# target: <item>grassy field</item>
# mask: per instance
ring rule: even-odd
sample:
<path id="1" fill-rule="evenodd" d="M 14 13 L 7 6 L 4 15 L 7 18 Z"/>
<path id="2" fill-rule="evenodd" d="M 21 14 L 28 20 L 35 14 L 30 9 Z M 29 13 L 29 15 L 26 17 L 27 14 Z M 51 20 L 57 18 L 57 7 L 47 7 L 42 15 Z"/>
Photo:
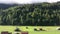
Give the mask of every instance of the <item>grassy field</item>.
<path id="1" fill-rule="evenodd" d="M 16 28 L 16 27 L 20 28 L 20 30 L 24 31 L 28 31 L 29 33 L 30 34 L 60 34 L 60 31 L 56 30 L 57 27 L 60 27 L 58 26 L 28 26 L 27 25 L 28 29 L 26 29 L 26 26 L 0 26 L 0 32 L 4 31 L 8 31 L 14 33 L 14 31 Z M 37 29 L 42 28 L 47 31 L 34 31 L 34 28 L 38 28 Z"/>

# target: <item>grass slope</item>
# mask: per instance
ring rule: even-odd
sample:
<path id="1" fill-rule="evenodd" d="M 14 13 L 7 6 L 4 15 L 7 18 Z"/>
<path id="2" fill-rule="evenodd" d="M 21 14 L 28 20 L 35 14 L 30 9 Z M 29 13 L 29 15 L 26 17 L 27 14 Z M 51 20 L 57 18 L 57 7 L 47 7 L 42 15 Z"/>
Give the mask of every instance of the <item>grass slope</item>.
<path id="1" fill-rule="evenodd" d="M 16 27 L 20 28 L 20 30 L 24 31 L 28 31 L 29 33 L 30 34 L 59 34 L 60 32 L 60 31 L 56 30 L 57 26 L 28 26 L 29 29 L 26 29 L 26 26 L 0 26 L 0 34 L 2 30 L 3 31 L 8 31 L 14 33 L 14 31 L 16 28 Z M 36 29 L 42 28 L 46 30 L 47 31 L 34 31 L 34 28 L 38 28 Z"/>

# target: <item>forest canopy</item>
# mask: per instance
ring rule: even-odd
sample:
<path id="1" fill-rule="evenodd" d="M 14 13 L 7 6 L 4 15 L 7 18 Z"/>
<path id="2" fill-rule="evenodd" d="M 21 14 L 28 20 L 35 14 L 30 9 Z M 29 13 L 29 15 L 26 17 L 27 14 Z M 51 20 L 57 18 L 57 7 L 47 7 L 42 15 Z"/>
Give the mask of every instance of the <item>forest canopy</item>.
<path id="1" fill-rule="evenodd" d="M 59 26 L 60 24 L 60 2 L 52 3 L 42 2 L 44 3 L 39 3 L 29 4 L 25 4 L 21 6 L 17 6 L 9 8 L 4 10 L 2 9 L 0 9 L 0 25 L 15 25 L 28 26 Z"/>

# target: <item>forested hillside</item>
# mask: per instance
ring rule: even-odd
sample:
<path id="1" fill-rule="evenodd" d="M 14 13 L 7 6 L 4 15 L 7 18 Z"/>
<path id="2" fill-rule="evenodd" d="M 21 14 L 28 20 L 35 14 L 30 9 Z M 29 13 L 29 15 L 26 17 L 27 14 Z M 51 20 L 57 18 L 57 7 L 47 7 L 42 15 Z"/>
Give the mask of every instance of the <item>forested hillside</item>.
<path id="1" fill-rule="evenodd" d="M 12 7 L 8 9 L 4 10 L 0 9 L 0 25 L 23 25 L 28 26 L 26 25 L 31 26 L 56 26 L 60 25 L 60 2 L 53 3 L 49 3 L 46 2 L 42 3 L 38 3 L 30 4 L 26 4 L 22 6 L 18 6 Z"/>

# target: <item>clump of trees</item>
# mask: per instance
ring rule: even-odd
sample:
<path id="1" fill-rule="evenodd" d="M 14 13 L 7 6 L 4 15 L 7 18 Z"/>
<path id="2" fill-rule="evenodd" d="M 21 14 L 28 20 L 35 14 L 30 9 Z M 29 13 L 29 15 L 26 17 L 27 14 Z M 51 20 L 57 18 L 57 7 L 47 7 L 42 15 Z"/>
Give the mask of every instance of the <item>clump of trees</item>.
<path id="1" fill-rule="evenodd" d="M 40 3 L 30 4 L 26 4 L 22 6 L 18 6 L 12 7 L 8 9 L 4 10 L 1 9 L 0 12 L 0 25 L 22 25 L 25 26 L 23 25 L 28 26 L 26 25 L 31 26 L 53 26 L 58 25 L 56 26 L 60 25 L 60 2 L 55 3 L 51 3 L 43 2 L 45 3 Z"/>

